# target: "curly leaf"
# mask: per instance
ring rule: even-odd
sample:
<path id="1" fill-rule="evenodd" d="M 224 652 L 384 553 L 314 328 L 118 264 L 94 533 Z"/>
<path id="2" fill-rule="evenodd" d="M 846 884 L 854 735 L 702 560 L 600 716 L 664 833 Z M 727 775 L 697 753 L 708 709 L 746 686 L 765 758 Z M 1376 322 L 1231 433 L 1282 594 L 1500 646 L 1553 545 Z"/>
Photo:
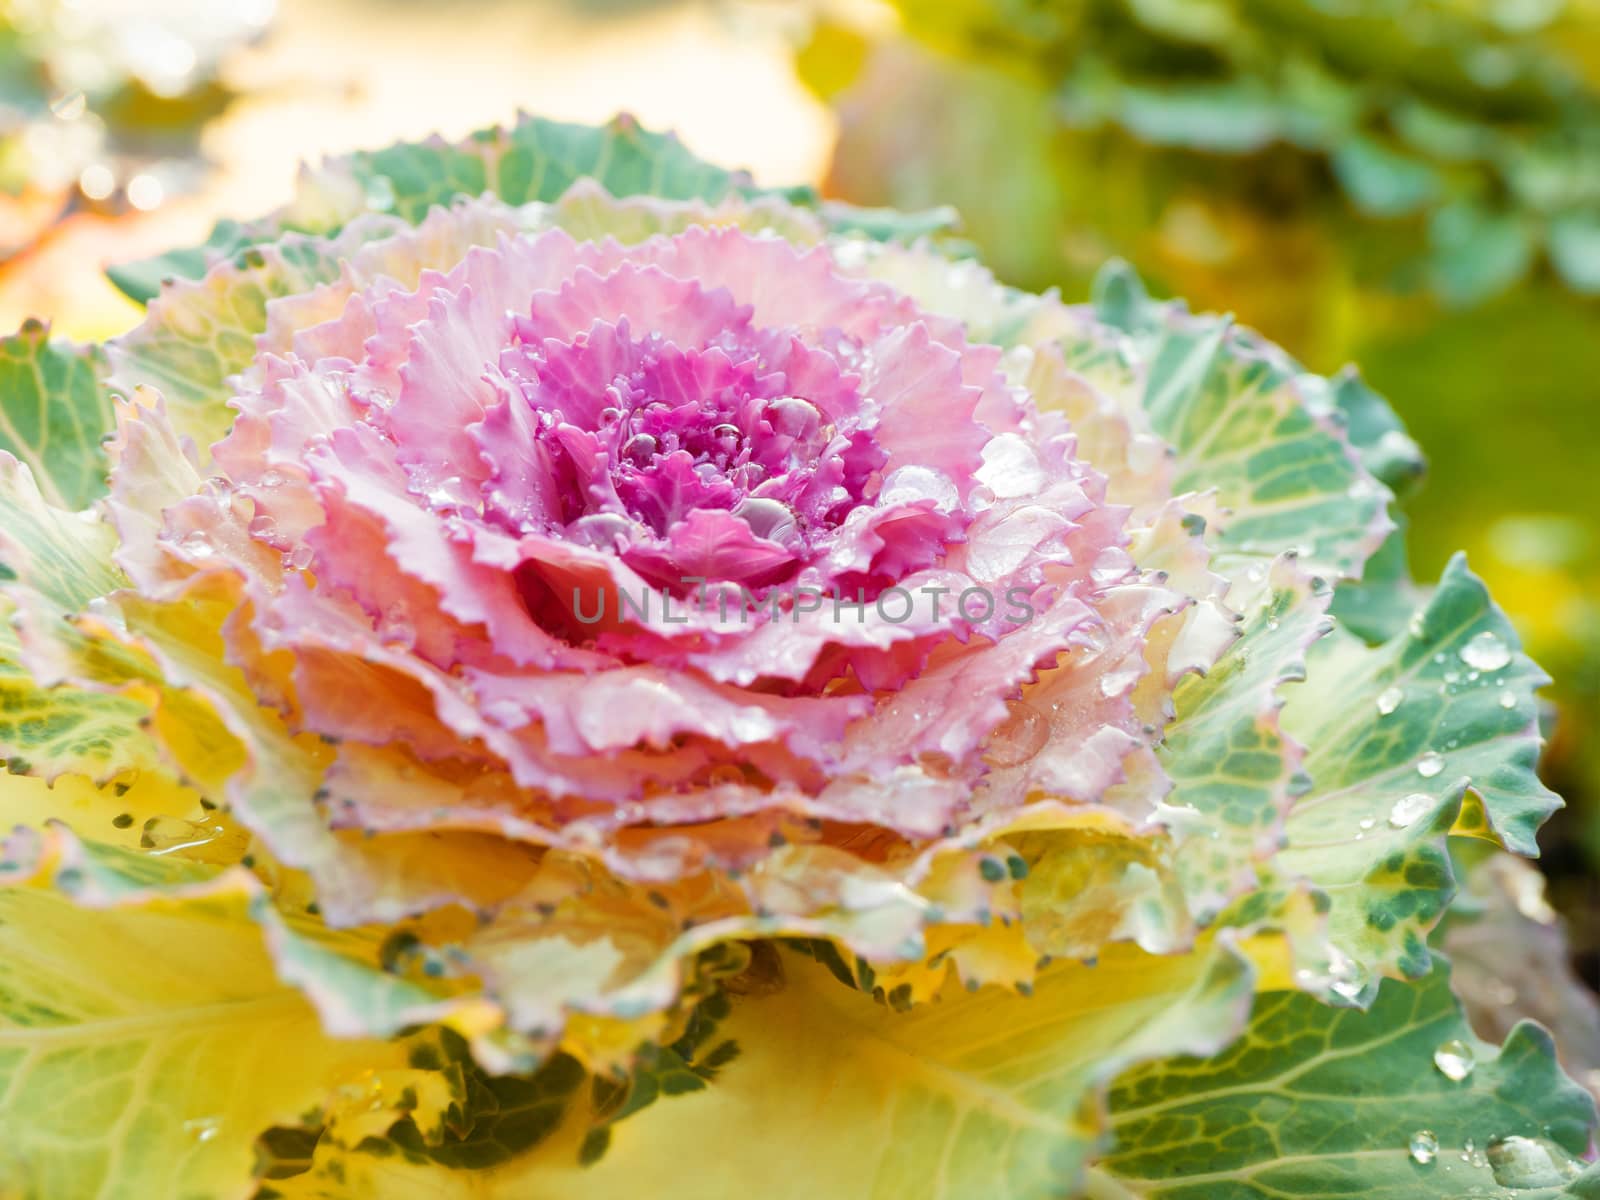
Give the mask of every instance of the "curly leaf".
<path id="1" fill-rule="evenodd" d="M 1318 1200 L 1356 1196 L 1371 1200 L 1497 1195 L 1509 1187 L 1518 1197 L 1600 1196 L 1600 1167 L 1583 1171 L 1575 1159 L 1584 1153 L 1596 1121 L 1592 1099 L 1559 1071 L 1548 1034 L 1533 1024 L 1518 1025 L 1499 1048 L 1480 1042 L 1466 1026 L 1443 966 L 1413 985 L 1387 981 L 1369 1012 L 1330 1008 L 1303 994 L 1270 992 L 1258 998 L 1246 1036 L 1210 1061 L 1177 1058 L 1133 1069 L 1115 1082 L 1110 1099 L 1114 1149 L 1092 1169 L 1101 1186 L 1090 1195 L 1198 1200 Z"/>
<path id="2" fill-rule="evenodd" d="M 1311 782 L 1286 815 L 1283 846 L 1269 866 L 1277 887 L 1313 886 L 1326 913 L 1316 946 L 1302 939 L 1303 987 L 1329 991 L 1336 1002 L 1363 1004 L 1371 1000 L 1381 973 L 1414 978 L 1430 969 L 1427 937 L 1455 893 L 1446 840 L 1448 832 L 1493 832 L 1518 853 L 1537 854 L 1534 832 L 1560 801 L 1539 782 L 1535 692 L 1547 679 L 1520 651 L 1514 631 L 1458 557 L 1403 633 L 1375 648 L 1343 632 L 1320 641 L 1306 656 L 1312 686 L 1290 690 L 1281 721 L 1289 739 L 1306 747 L 1303 767 Z M 1244 904 L 1241 918 L 1256 920 L 1271 902 L 1265 890 Z M 1477 798 L 1462 807 L 1469 787 Z"/>
<path id="3" fill-rule="evenodd" d="M 1318 696 L 1293 698 L 1285 715 L 1287 728 L 1310 747 L 1306 764 L 1317 789 L 1297 805 L 1290 835 L 1330 820 L 1375 819 L 1400 827 L 1420 816 L 1421 800 L 1406 808 L 1398 802 L 1419 793 L 1434 801 L 1470 786 L 1481 800 L 1490 828 L 1509 849 L 1529 857 L 1537 855 L 1536 831 L 1561 801 L 1539 782 L 1536 771 L 1540 745 L 1535 694 L 1549 679 L 1521 650 L 1517 633 L 1458 554 L 1447 567 L 1436 589 L 1414 616 L 1407 632 L 1371 651 L 1345 636 L 1327 641 L 1311 656 Z M 1329 704 L 1330 696 L 1349 697 L 1346 705 Z"/>
<path id="4" fill-rule="evenodd" d="M 469 1175 L 449 1174 L 387 1154 L 346 1154 L 336 1180 L 321 1174 L 274 1187 L 297 1200 L 352 1200 L 366 1194 L 508 1200 L 532 1194 L 634 1196 L 645 1179 L 656 1196 L 883 1197 L 1056 1198 L 1072 1186 L 1101 1126 L 1097 1088 L 1123 1065 L 1179 1049 L 1207 1054 L 1234 1035 L 1248 1003 L 1252 971 L 1236 950 L 1217 948 L 1210 954 L 1158 959 L 1129 949 L 1108 954 L 1097 967 L 1060 964 L 1043 973 L 1031 998 L 990 989 L 948 992 L 941 1002 L 901 1014 L 840 982 L 826 968 L 794 952 L 781 955 L 786 983 L 757 995 L 736 996 L 713 1041 L 738 1048 L 716 1053 L 715 1081 L 680 1086 L 670 1103 L 649 1105 L 613 1127 L 597 1162 L 591 1113 L 550 1138 L 530 1157 Z"/>
<path id="5" fill-rule="evenodd" d="M 266 328 L 268 303 L 275 298 L 303 293 L 339 277 L 342 261 L 362 243 L 395 231 L 397 222 L 372 221 L 360 223 L 337 241 L 288 235 L 275 244 L 248 248 L 198 281 L 171 286 L 151 310 L 151 318 L 135 331 L 109 344 L 113 385 L 130 392 L 143 385 L 160 390 L 175 429 L 204 449 L 227 432 L 234 414 L 227 406 L 229 379 L 249 365 L 256 352 L 256 337 Z"/>
<path id="6" fill-rule="evenodd" d="M 57 611 L 75 611 L 123 585 L 126 581 L 110 560 L 116 537 L 110 527 L 97 520 L 52 506 L 44 497 L 32 471 L 7 453 L 0 452 L 0 583 L 13 593 L 20 589 L 34 595 Z"/>
<path id="7" fill-rule="evenodd" d="M 300 199 L 282 212 L 244 226 L 232 221 L 218 227 L 205 245 L 114 268 L 107 273 L 134 300 L 146 303 L 157 295 L 163 278 L 198 278 L 212 264 L 289 231 L 331 233 L 363 212 L 389 213 L 415 224 L 433 207 L 460 197 L 491 193 L 511 204 L 556 200 L 578 178 L 591 176 L 615 196 L 646 194 L 662 198 L 719 200 L 733 190 L 754 190 L 747 175 L 718 168 L 695 157 L 672 135 L 645 131 L 631 117 L 621 116 L 602 126 L 574 125 L 527 116 L 511 127 L 485 129 L 456 144 L 440 138 L 349 155 L 304 174 Z"/>
<path id="8" fill-rule="evenodd" d="M 1150 302 L 1134 273 L 1115 263 L 1096 278 L 1095 310 L 1100 319 L 1134 337 L 1140 344 L 1139 360 L 1149 365 L 1135 382 L 1152 427 L 1174 450 L 1177 468 L 1173 485 L 1176 493 L 1214 491 L 1223 509 L 1213 540 L 1218 552 L 1212 567 L 1233 576 L 1288 549 L 1298 552 L 1306 569 L 1335 578 L 1355 578 L 1394 526 L 1386 513 L 1392 494 L 1368 472 L 1340 429 L 1335 398 L 1328 381 L 1303 370 L 1288 356 L 1225 318 L 1190 315 L 1181 306 Z"/>
<path id="9" fill-rule="evenodd" d="M 32 873 L 14 868 L 0 889 L 0 1120 L 8 1131 L 0 1156 L 0 1191 L 26 1197 L 110 1200 L 237 1195 L 250 1177 L 252 1142 L 259 1131 L 320 1103 L 330 1091 L 396 1059 L 398 1048 L 376 1041 L 331 1041 L 305 998 L 280 982 L 247 910 L 251 896 L 235 875 L 208 881 L 198 870 L 182 893 L 120 887 L 111 893 L 88 886 L 103 875 L 78 862 L 51 870 L 48 863 Z"/>
<path id="10" fill-rule="evenodd" d="M 22 661 L 21 647 L 11 623 L 11 605 L 0 597 L 0 756 L 7 770 L 18 775 L 34 775 L 51 782 L 66 774 L 79 774 L 102 784 L 125 772 L 154 770 L 162 766 L 158 748 L 141 724 L 149 715 L 149 707 L 135 699 L 65 687 L 40 687 Z"/>
<path id="11" fill-rule="evenodd" d="M 0 447 L 29 466 L 46 500 L 58 506 L 78 510 L 105 492 L 106 461 L 100 442 L 113 429 L 113 407 L 103 381 L 107 370 L 104 353 L 97 347 L 80 347 L 49 339 L 46 326 L 30 320 L 15 334 L 0 340 Z"/>
<path id="12" fill-rule="evenodd" d="M 1276 564 L 1257 601 L 1245 612 L 1238 642 L 1205 676 L 1188 676 L 1173 693 L 1177 716 L 1158 752 L 1174 787 L 1162 812 L 1185 843 L 1178 863 L 1190 901 L 1202 920 L 1210 920 L 1229 899 L 1256 883 L 1253 867 L 1277 850 L 1285 816 L 1294 798 L 1309 786 L 1301 767 L 1302 748 L 1283 735 L 1279 718 L 1282 685 L 1305 678 L 1306 649 L 1326 631 L 1327 588 L 1319 592 L 1284 559 Z"/>

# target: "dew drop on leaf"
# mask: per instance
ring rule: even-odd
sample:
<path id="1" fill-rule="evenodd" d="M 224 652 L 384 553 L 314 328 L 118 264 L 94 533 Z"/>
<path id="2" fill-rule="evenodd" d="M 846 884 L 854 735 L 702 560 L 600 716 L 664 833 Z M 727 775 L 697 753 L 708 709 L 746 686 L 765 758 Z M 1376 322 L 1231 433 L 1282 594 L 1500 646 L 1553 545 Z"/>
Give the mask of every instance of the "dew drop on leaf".
<path id="1" fill-rule="evenodd" d="M 183 1124 L 184 1131 L 195 1140 L 202 1143 L 213 1140 L 218 1134 L 220 1126 L 220 1120 L 214 1117 L 187 1120 Z"/>
<path id="2" fill-rule="evenodd" d="M 1399 707 L 1404 697 L 1404 691 L 1399 686 L 1391 686 L 1381 691 L 1376 700 L 1376 707 L 1381 716 L 1388 716 L 1394 713 Z"/>
<path id="3" fill-rule="evenodd" d="M 1434 751 L 1428 751 L 1418 760 L 1417 769 L 1418 774 L 1425 778 L 1431 778 L 1438 775 L 1443 770 L 1444 764 L 1443 756 Z"/>
<path id="4" fill-rule="evenodd" d="M 1388 819 L 1390 826 L 1396 829 L 1404 829 L 1415 823 L 1423 815 L 1432 808 L 1435 802 L 1433 797 L 1424 793 L 1412 793 L 1403 797 L 1394 804 Z"/>
<path id="5" fill-rule="evenodd" d="M 1410 1157 L 1417 1163 L 1427 1165 L 1435 1160 L 1438 1150 L 1438 1139 L 1431 1130 L 1423 1129 L 1415 1132 L 1411 1135 L 1409 1146 Z"/>
<path id="6" fill-rule="evenodd" d="M 1471 1074 L 1475 1066 L 1475 1056 L 1471 1047 L 1459 1039 L 1451 1039 L 1441 1044 L 1435 1051 L 1433 1057 L 1434 1064 L 1440 1072 L 1453 1082 L 1461 1082 Z"/>
<path id="7" fill-rule="evenodd" d="M 1487 1160 L 1496 1184 L 1515 1189 L 1527 1189 L 1562 1185 L 1568 1182 L 1568 1176 L 1554 1160 L 1544 1145 L 1532 1139 L 1515 1135 L 1491 1140 L 1487 1147 Z"/>
<path id="8" fill-rule="evenodd" d="M 1049 729 L 1047 720 L 1037 708 L 1025 701 L 1018 700 L 1010 702 L 1008 718 L 998 726 L 990 737 L 986 751 L 986 758 L 993 766 L 1012 767 L 1028 762 L 1042 750 L 1048 739 Z"/>
<path id="9" fill-rule="evenodd" d="M 1515 695 L 1510 690 L 1506 689 L 1499 693 L 1498 700 L 1499 706 L 1503 709 L 1511 710 L 1515 708 L 1517 703 Z"/>
<path id="10" fill-rule="evenodd" d="M 1330 947 L 1329 988 L 1333 994 L 1350 1003 L 1358 1002 L 1370 983 L 1370 974 L 1361 963 L 1345 954 L 1336 947 Z"/>
<path id="11" fill-rule="evenodd" d="M 1497 671 L 1507 666 L 1511 658 L 1510 651 L 1499 637 L 1492 632 L 1485 631 L 1474 636 L 1460 651 L 1460 657 L 1469 667 L 1488 672 Z"/>

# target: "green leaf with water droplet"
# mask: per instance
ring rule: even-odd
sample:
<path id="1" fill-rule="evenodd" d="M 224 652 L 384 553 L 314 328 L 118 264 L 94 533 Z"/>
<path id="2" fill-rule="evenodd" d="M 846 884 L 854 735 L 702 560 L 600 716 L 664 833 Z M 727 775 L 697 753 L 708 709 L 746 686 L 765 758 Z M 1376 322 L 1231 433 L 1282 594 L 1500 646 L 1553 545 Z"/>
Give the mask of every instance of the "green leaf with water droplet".
<path id="1" fill-rule="evenodd" d="M 1259 595 L 1245 609 L 1237 643 L 1205 676 L 1188 676 L 1174 691 L 1176 717 L 1157 753 L 1174 786 L 1167 800 L 1181 845 L 1177 866 L 1192 908 L 1203 921 L 1215 916 L 1230 899 L 1253 889 L 1258 866 L 1277 850 L 1286 813 L 1306 784 L 1300 768 L 1301 748 L 1283 735 L 1279 718 L 1284 685 L 1304 678 L 1307 648 L 1326 630 L 1327 591 L 1318 594 L 1288 560 L 1281 560 L 1269 572 L 1259 567 L 1260 580 L 1245 580 Z"/>
<path id="2" fill-rule="evenodd" d="M 1092 1168 L 1103 1187 L 1089 1195 L 1195 1200 L 1404 1200 L 1491 1195 L 1512 1186 L 1525 1198 L 1600 1196 L 1600 1169 L 1579 1164 L 1595 1126 L 1594 1101 L 1561 1073 L 1547 1032 L 1528 1022 L 1514 1028 L 1500 1048 L 1478 1040 L 1462 1018 L 1444 964 L 1416 983 L 1385 982 L 1370 1010 L 1337 1009 L 1297 992 L 1259 995 L 1245 1036 L 1213 1059 L 1175 1058 L 1133 1069 L 1114 1082 L 1110 1098 L 1113 1149 Z M 1440 1047 L 1459 1039 L 1471 1053 L 1471 1072 L 1453 1081 L 1434 1062 Z M 1501 1149 L 1506 1138 L 1525 1138 L 1527 1161 L 1519 1169 Z M 1427 1132 L 1438 1145 L 1430 1160 L 1426 1137 L 1412 1153 L 1412 1135 Z M 1534 1186 L 1535 1168 L 1557 1182 Z"/>
<path id="3" fill-rule="evenodd" d="M 1190 315 L 1181 305 L 1150 302 L 1131 270 L 1115 264 L 1096 280 L 1096 315 L 1135 338 L 1141 365 L 1136 384 L 1152 429 L 1171 446 L 1176 456 L 1175 493 L 1215 491 L 1223 510 L 1208 539 L 1218 552 L 1212 566 L 1233 577 L 1286 551 L 1297 551 L 1306 570 L 1333 578 L 1355 578 L 1394 526 L 1388 515 L 1391 492 L 1371 475 L 1341 430 L 1336 385 L 1306 371 L 1281 351 L 1224 317 Z"/>
<path id="4" fill-rule="evenodd" d="M 1548 679 L 1521 651 L 1516 633 L 1458 556 L 1403 633 L 1374 648 L 1343 632 L 1318 643 L 1308 656 L 1310 685 L 1292 690 L 1282 718 L 1286 732 L 1307 748 L 1304 766 L 1314 786 L 1294 804 L 1286 824 L 1288 843 L 1273 865 L 1287 876 L 1309 880 L 1330 896 L 1329 938 L 1365 968 L 1416 976 L 1429 968 L 1426 936 L 1455 892 L 1444 835 L 1482 812 L 1490 832 L 1518 854 L 1537 855 L 1536 830 L 1561 801 L 1540 783 L 1536 771 L 1540 745 L 1534 694 Z M 1463 796 L 1469 788 L 1476 798 L 1461 817 Z"/>
<path id="5" fill-rule="evenodd" d="M 81 509 L 106 491 L 107 464 L 101 441 L 113 428 L 113 409 L 105 381 L 107 367 L 104 353 L 97 347 L 81 347 L 50 338 L 46 326 L 31 320 L 16 333 L 0 340 L 0 448 L 29 466 L 44 498 L 60 508 Z"/>

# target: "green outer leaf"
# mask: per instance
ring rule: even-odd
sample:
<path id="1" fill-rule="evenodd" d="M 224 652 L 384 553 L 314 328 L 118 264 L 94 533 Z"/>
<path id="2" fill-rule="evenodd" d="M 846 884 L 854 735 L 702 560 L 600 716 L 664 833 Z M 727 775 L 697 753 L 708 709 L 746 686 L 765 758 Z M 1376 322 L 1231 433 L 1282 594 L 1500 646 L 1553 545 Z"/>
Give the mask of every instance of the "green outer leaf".
<path id="1" fill-rule="evenodd" d="M 0 1120 L 7 1132 L 0 1154 L 0 1192 L 27 1200 L 206 1200 L 239 1194 L 249 1178 L 252 1139 L 265 1126 L 291 1119 L 370 1067 L 381 1067 L 400 1052 L 380 1042 L 329 1040 L 305 998 L 279 981 L 246 910 L 250 893 L 241 872 L 214 875 L 201 867 L 106 849 L 90 852 L 57 830 L 46 838 L 14 837 L 0 871 Z"/>
<path id="2" fill-rule="evenodd" d="M 307 191 L 322 200 L 307 214 L 291 208 L 248 224 L 223 222 L 204 245 L 112 269 L 110 278 L 133 299 L 144 304 L 157 296 L 162 278 L 199 278 L 209 266 L 252 245 L 274 241 L 290 230 L 327 235 L 365 211 L 390 213 L 414 225 L 433 206 L 489 191 L 513 206 L 530 201 L 555 201 L 579 177 L 592 176 L 615 196 L 650 194 L 661 198 L 719 200 L 733 190 L 754 191 L 750 177 L 699 161 L 672 135 L 649 132 L 624 115 L 603 126 L 574 125 L 526 116 L 510 127 L 485 129 L 456 144 L 436 138 L 338 158 L 307 174 L 299 207 L 305 207 Z"/>
<path id="3" fill-rule="evenodd" d="M 160 293 L 163 281 L 173 278 L 198 279 L 214 263 L 233 256 L 251 244 L 253 240 L 247 227 L 236 220 L 225 219 L 218 222 L 205 241 L 198 246 L 170 251 L 160 256 L 107 266 L 106 275 L 116 287 L 138 303 L 146 303 Z"/>
<path id="4" fill-rule="evenodd" d="M 6 592 L 35 594 L 55 612 L 75 612 L 127 583 L 124 575 L 111 563 L 116 534 L 109 526 L 87 514 L 69 513 L 46 502 L 29 468 L 0 452 L 0 583 Z"/>
<path id="5" fill-rule="evenodd" d="M 127 770 L 158 770 L 162 764 L 159 749 L 140 724 L 150 713 L 149 705 L 137 699 L 62 686 L 42 687 L 28 666 L 19 627 L 29 621 L 56 624 L 55 618 L 82 610 L 93 601 L 126 584 L 125 577 L 111 564 L 114 531 L 90 514 L 69 513 L 48 504 L 35 485 L 33 472 L 16 460 L 0 454 L 0 654 L 0 758 L 11 773 L 37 775 L 49 781 L 71 772 L 101 783 Z"/>
<path id="6" fill-rule="evenodd" d="M 229 379 L 249 366 L 255 354 L 257 336 L 267 327 L 267 304 L 275 298 L 306 292 L 339 276 L 342 260 L 362 243 L 384 237 L 405 227 L 398 222 L 376 218 L 354 223 L 343 236 L 332 240 L 289 233 L 275 244 L 241 250 L 235 259 L 201 281 L 172 289 L 152 306 L 149 318 L 135 330 L 109 344 L 113 384 L 128 392 L 141 385 L 159 389 L 175 429 L 203 451 L 227 432 L 235 414 L 226 405 Z"/>
<path id="7" fill-rule="evenodd" d="M 1354 368 L 1347 367 L 1330 379 L 1331 391 L 1349 442 L 1369 472 L 1396 493 L 1403 494 L 1420 479 L 1426 468 L 1426 460 L 1416 443 L 1407 433 L 1403 423 L 1388 402 L 1368 385 Z"/>
<path id="8" fill-rule="evenodd" d="M 1458 556 L 1404 633 L 1373 649 L 1345 633 L 1323 640 L 1307 657 L 1317 687 L 1292 694 L 1282 716 L 1286 732 L 1306 747 L 1305 767 L 1315 786 L 1297 801 L 1286 822 L 1288 844 L 1273 863 L 1276 870 L 1311 882 L 1329 896 L 1328 934 L 1336 962 L 1354 960 L 1342 982 L 1344 999 L 1360 1002 L 1370 995 L 1372 970 L 1417 977 L 1430 966 L 1426 938 L 1455 892 L 1445 840 L 1469 786 L 1480 799 L 1489 826 L 1512 851 L 1537 856 L 1536 830 L 1561 801 L 1538 781 L 1537 691 L 1548 679 L 1520 651 L 1514 630 Z M 1505 666 L 1481 670 L 1462 658 L 1486 636 L 1506 654 Z"/>
<path id="9" fill-rule="evenodd" d="M 745 171 L 731 171 L 696 158 L 674 134 L 646 131 L 631 117 L 623 114 L 600 126 L 571 124 L 524 116 L 511 126 L 485 128 L 456 143 L 437 138 L 339 157 L 304 175 L 296 202 L 253 223 L 221 222 L 203 245 L 111 268 L 107 274 L 131 299 L 148 304 L 166 279 L 198 279 L 213 265 L 294 231 L 329 236 L 365 212 L 387 214 L 415 225 L 434 207 L 488 192 L 511 206 L 558 200 L 578 179 L 591 178 L 613 196 L 717 202 L 731 195 L 775 195 L 802 208 L 815 209 L 832 231 L 884 240 L 909 240 L 947 231 L 957 220 L 948 207 L 912 214 L 825 202 L 810 188 L 760 189 Z"/>
<path id="10" fill-rule="evenodd" d="M 1283 704 L 1281 685 L 1305 678 L 1306 649 L 1326 631 L 1327 587 L 1317 593 L 1288 561 L 1280 561 L 1244 616 L 1238 641 L 1206 675 L 1186 677 L 1173 693 L 1177 715 L 1157 753 L 1174 786 L 1167 800 L 1169 822 L 1184 840 L 1178 867 L 1191 905 L 1200 921 L 1209 921 L 1231 899 L 1256 885 L 1255 864 L 1271 855 L 1281 843 L 1284 818 L 1294 798 L 1310 785 L 1301 768 L 1301 747 L 1283 736 L 1278 714 Z"/>
<path id="11" fill-rule="evenodd" d="M 958 1200 L 1053 1200 L 1069 1192 L 1100 1135 L 1099 1088 L 1123 1065 L 1165 1053 L 1162 1045 L 1208 1055 L 1235 1035 L 1248 1004 L 1254 971 L 1231 945 L 1213 945 L 1203 954 L 1162 958 L 1120 946 L 1094 966 L 1061 962 L 1042 972 L 1030 997 L 988 988 L 968 993 L 952 986 L 939 1001 L 901 1014 L 840 983 L 822 965 L 785 953 L 786 985 L 768 996 L 739 998 L 717 1035 L 734 1040 L 741 1051 L 710 1086 L 636 1114 L 617 1128 L 605 1157 L 588 1170 L 553 1161 L 530 1177 L 526 1194 L 583 1195 L 599 1200 L 638 1195 L 643 1179 L 659 1198 L 760 1195 L 764 1200 L 825 1196 L 853 1200 L 899 1200 L 911 1196 Z"/>
<path id="12" fill-rule="evenodd" d="M 105 356 L 97 346 L 80 347 L 48 338 L 47 326 L 30 320 L 15 334 L 0 340 L 0 447 L 29 466 L 45 499 L 62 508 L 80 509 L 105 492 L 107 465 L 100 441 L 114 428 L 113 408 L 104 381 L 107 370 Z"/>
<path id="13" fill-rule="evenodd" d="M 1394 514 L 1397 527 L 1367 562 L 1361 579 L 1342 581 L 1336 589 L 1331 612 L 1350 632 L 1370 643 L 1385 641 L 1399 634 L 1425 593 L 1414 583 L 1409 562 L 1407 535 L 1409 523 L 1403 514 Z"/>
<path id="14" fill-rule="evenodd" d="M 100 784 L 126 771 L 155 770 L 162 766 L 159 749 L 139 723 L 149 715 L 149 706 L 128 697 L 102 694 L 61 686 L 42 689 L 22 662 L 22 649 L 11 622 L 11 603 L 0 596 L 0 758 L 14 774 L 30 774 L 51 781 L 64 774 L 76 772 Z"/>
<path id="15" fill-rule="evenodd" d="M 1469 1142 L 1481 1151 L 1495 1139 L 1513 1135 L 1538 1140 L 1559 1167 L 1585 1152 L 1595 1121 L 1594 1102 L 1560 1072 L 1548 1034 L 1531 1022 L 1516 1026 L 1500 1049 L 1477 1041 L 1460 1013 L 1444 965 L 1414 985 L 1387 980 L 1369 1012 L 1330 1008 L 1301 993 L 1270 993 L 1259 996 L 1245 1036 L 1212 1060 L 1173 1059 L 1133 1069 L 1115 1081 L 1110 1100 L 1115 1147 L 1096 1167 L 1096 1174 L 1118 1180 L 1123 1190 L 1100 1193 L 1182 1200 L 1412 1200 L 1428 1197 L 1499 1195 L 1508 1182 L 1496 1179 L 1487 1161 L 1462 1152 Z M 1434 1066 L 1435 1049 L 1455 1038 L 1473 1048 L 1476 1066 L 1463 1081 L 1453 1082 Z M 1600 1196 L 1600 1169 L 1590 1169 L 1579 1182 L 1516 1191 L 1517 1197 Z M 1420 1164 L 1409 1154 L 1410 1137 L 1425 1129 L 1438 1138 L 1437 1160 Z"/>
<path id="16" fill-rule="evenodd" d="M 1538 781 L 1536 770 L 1540 746 L 1535 693 L 1550 680 L 1522 651 L 1514 628 L 1458 554 L 1405 634 L 1372 651 L 1356 650 L 1347 639 L 1330 640 L 1313 655 L 1312 670 L 1321 683 L 1314 699 L 1291 700 L 1285 726 L 1309 747 L 1307 765 L 1317 789 L 1297 806 L 1296 818 L 1305 820 L 1312 805 L 1334 800 L 1333 808 L 1349 809 L 1355 797 L 1381 795 L 1386 802 L 1417 791 L 1440 798 L 1459 786 L 1470 786 L 1482 799 L 1491 827 L 1506 847 L 1524 856 L 1537 857 L 1536 829 L 1562 802 Z M 1392 686 L 1402 691 L 1397 708 L 1385 717 L 1375 700 Z M 1419 764 L 1430 751 L 1441 757 L 1437 773 L 1419 774 Z M 1480 657 L 1486 649 L 1504 653 L 1504 664 L 1488 666 L 1500 659 Z M 1350 698 L 1344 708 L 1327 702 L 1332 695 Z"/>
<path id="17" fill-rule="evenodd" d="M 1326 380 L 1304 371 L 1285 354 L 1225 318 L 1190 315 L 1180 305 L 1151 302 L 1131 269 L 1113 262 L 1096 279 L 1094 308 L 1099 319 L 1135 338 L 1144 372 L 1138 387 L 1152 428 L 1176 454 L 1175 493 L 1214 490 L 1226 510 L 1211 540 L 1219 555 L 1212 566 L 1232 576 L 1289 549 L 1298 552 L 1306 569 L 1335 578 L 1354 578 L 1391 530 L 1388 489 L 1370 475 L 1340 429 L 1334 392 Z"/>

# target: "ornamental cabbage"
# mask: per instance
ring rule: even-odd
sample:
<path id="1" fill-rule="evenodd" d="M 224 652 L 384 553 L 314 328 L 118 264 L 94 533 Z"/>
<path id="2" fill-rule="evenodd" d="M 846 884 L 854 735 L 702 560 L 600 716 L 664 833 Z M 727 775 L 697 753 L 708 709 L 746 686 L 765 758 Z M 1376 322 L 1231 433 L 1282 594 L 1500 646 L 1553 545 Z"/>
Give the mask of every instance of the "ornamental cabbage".
<path id="1" fill-rule="evenodd" d="M 1398 421 L 1353 372 L 1321 379 L 1246 329 L 1149 299 L 1127 268 L 1107 267 L 1089 307 L 1005 289 L 943 233 L 948 216 L 851 209 L 711 167 L 625 118 L 597 130 L 525 118 L 513 127 L 349 157 L 308 172 L 290 208 L 114 277 L 151 303 L 141 325 L 102 348 L 72 348 L 32 325 L 4 343 L 0 667 L 5 853 L 0 866 L 0 1182 L 22 1197 L 1018 1196 L 1476 1195 L 1489 1185 L 1593 1196 L 1593 1106 L 1531 1023 L 1492 1046 L 1467 1028 L 1429 938 L 1453 897 L 1452 841 L 1525 856 L 1557 799 L 1536 780 L 1538 670 L 1461 560 L 1424 591 L 1373 559 L 1394 531 L 1391 487 L 1421 467 Z"/>

